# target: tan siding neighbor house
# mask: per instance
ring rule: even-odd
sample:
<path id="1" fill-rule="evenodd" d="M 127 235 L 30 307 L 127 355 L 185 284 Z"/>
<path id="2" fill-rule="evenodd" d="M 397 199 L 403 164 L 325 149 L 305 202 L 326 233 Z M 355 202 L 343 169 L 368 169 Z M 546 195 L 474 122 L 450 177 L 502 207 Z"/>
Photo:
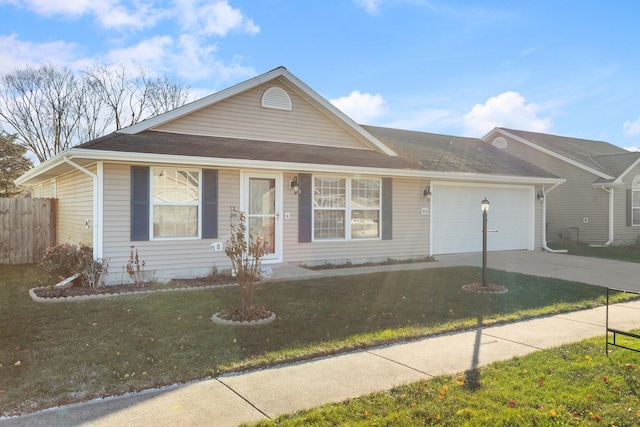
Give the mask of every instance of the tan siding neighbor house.
<path id="1" fill-rule="evenodd" d="M 537 192 L 564 182 L 554 174 L 476 139 L 358 125 L 284 68 L 280 67 L 210 96 L 116 132 L 71 148 L 28 172 L 17 183 L 34 186 L 56 179 L 60 213 L 60 241 L 92 243 L 95 258 L 109 259 L 111 284 L 128 280 L 123 271 L 133 247 L 145 263 L 145 269 L 158 280 L 206 275 L 212 268 L 227 269 L 230 265 L 223 248 L 230 235 L 230 211 L 237 208 L 247 214 L 250 231 L 264 235 L 270 246 L 264 264 L 292 263 L 302 265 L 416 258 L 452 252 L 479 251 L 480 200 L 489 198 L 494 219 L 504 232 L 489 241 L 489 250 L 535 250 L 544 247 L 543 206 L 536 198 Z"/>
<path id="2" fill-rule="evenodd" d="M 557 188 L 545 187 L 546 222 L 545 226 L 549 241 L 569 240 L 596 245 L 621 245 L 636 244 L 640 234 L 640 153 L 628 151 L 603 141 L 596 141 L 495 127 L 483 140 L 504 151 L 523 159 L 564 179 L 565 183 Z"/>

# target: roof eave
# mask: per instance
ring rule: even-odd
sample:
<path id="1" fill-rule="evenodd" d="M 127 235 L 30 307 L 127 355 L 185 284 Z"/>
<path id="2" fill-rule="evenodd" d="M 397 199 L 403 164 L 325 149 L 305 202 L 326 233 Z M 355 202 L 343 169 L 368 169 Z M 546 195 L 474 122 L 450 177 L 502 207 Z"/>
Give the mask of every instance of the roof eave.
<path id="1" fill-rule="evenodd" d="M 312 164 L 314 172 L 329 173 L 368 174 L 390 176 L 461 181 L 495 183 L 542 184 L 549 184 L 564 183 L 565 179 L 547 177 L 498 175 L 452 172 L 437 172 L 418 169 L 400 169 L 360 166 L 341 165 L 257 160 L 235 159 L 211 157 L 181 156 L 170 155 L 109 151 L 86 149 L 73 149 L 66 155 L 70 159 L 85 159 L 131 163 L 156 163 L 201 166 L 211 165 L 216 167 L 241 169 L 254 168 L 273 170 L 309 170 Z"/>

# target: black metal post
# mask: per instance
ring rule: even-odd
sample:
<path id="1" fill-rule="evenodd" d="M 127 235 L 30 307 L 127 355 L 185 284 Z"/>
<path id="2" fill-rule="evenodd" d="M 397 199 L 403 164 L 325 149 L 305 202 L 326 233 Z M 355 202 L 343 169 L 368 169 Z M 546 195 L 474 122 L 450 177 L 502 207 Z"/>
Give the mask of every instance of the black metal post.
<path id="1" fill-rule="evenodd" d="M 487 271 L 486 273 L 487 267 L 487 211 L 483 209 L 483 260 L 482 283 L 483 286 L 487 286 Z"/>

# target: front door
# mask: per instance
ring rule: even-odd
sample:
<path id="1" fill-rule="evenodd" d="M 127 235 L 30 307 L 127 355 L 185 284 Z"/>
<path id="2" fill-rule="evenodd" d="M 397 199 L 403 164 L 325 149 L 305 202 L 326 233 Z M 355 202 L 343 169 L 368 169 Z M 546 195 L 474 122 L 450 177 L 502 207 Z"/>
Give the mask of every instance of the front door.
<path id="1" fill-rule="evenodd" d="M 244 205 L 243 209 L 247 215 L 247 225 L 249 233 L 255 238 L 259 232 L 267 242 L 267 252 L 263 260 L 267 262 L 282 262 L 281 238 L 282 228 L 280 215 L 281 207 L 281 175 L 277 174 L 253 173 L 244 173 Z"/>

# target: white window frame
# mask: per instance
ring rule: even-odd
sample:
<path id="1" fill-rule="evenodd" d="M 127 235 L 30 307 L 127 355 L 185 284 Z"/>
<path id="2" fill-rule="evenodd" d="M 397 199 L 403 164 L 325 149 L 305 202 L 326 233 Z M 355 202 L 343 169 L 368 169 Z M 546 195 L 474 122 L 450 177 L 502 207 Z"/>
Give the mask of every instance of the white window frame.
<path id="1" fill-rule="evenodd" d="M 636 199 L 636 194 L 640 194 L 640 175 L 636 175 L 632 182 L 631 207 L 631 225 L 636 227 L 640 227 L 640 204 L 636 205 L 634 202 Z M 638 198 L 640 203 L 640 195 Z"/>
<path id="2" fill-rule="evenodd" d="M 324 175 L 313 175 L 312 180 L 312 242 L 348 241 L 382 240 L 382 178 L 378 177 L 355 177 Z M 332 206 L 325 207 L 321 206 L 316 206 L 316 178 L 320 179 L 324 178 L 345 180 L 345 206 L 340 206 L 336 207 Z M 316 211 L 344 211 L 344 237 L 322 238 L 316 238 Z M 352 180 L 363 180 L 378 181 L 379 185 L 378 196 L 378 207 L 360 207 L 354 208 L 352 202 Z M 378 232 L 376 237 L 353 237 L 351 224 L 353 211 L 373 211 L 378 212 Z"/>
<path id="3" fill-rule="evenodd" d="M 151 167 L 149 191 L 150 191 L 150 203 L 149 232 L 150 240 L 192 240 L 201 239 L 202 227 L 202 194 L 203 176 L 202 169 L 183 167 L 167 166 Z M 169 202 L 159 203 L 154 201 L 154 187 L 155 171 L 160 170 L 166 170 L 171 169 L 177 172 L 181 171 L 188 172 L 198 172 L 198 198 L 197 202 Z M 198 210 L 197 217 L 197 231 L 195 236 L 156 236 L 154 232 L 154 214 L 155 206 L 196 206 Z"/>

